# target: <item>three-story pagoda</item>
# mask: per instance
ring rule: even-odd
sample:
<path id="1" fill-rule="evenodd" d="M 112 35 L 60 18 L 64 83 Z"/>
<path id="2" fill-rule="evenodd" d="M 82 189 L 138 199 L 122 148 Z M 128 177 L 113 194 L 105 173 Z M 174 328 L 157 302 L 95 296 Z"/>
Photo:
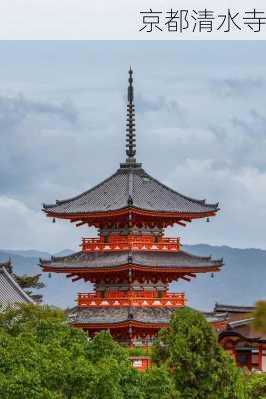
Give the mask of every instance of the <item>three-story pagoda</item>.
<path id="1" fill-rule="evenodd" d="M 43 211 L 51 218 L 67 219 L 78 226 L 84 225 L 97 227 L 98 231 L 98 238 L 82 238 L 81 251 L 65 257 L 54 257 L 49 260 L 41 260 L 41 265 L 44 271 L 49 272 L 64 273 L 74 281 L 82 279 L 94 284 L 94 291 L 78 295 L 76 307 L 72 310 L 71 325 L 84 329 L 91 335 L 108 328 L 115 339 L 127 344 L 146 343 L 153 339 L 160 328 L 167 326 L 172 313 L 178 308 L 186 305 L 185 293 L 169 293 L 169 284 L 180 279 L 189 281 L 199 273 L 218 272 L 222 265 L 222 260 L 214 260 L 210 257 L 199 257 L 182 251 L 179 238 L 165 237 L 164 229 L 175 224 L 183 226 L 195 219 L 214 217 L 218 210 L 218 204 L 209 204 L 204 200 L 198 200 L 185 196 L 161 183 L 148 174 L 136 160 L 135 111 L 134 104 L 132 68 L 129 72 L 128 103 L 127 108 L 126 160 L 114 174 L 96 186 L 73 198 L 57 202 L 51 205 L 43 205 Z"/>

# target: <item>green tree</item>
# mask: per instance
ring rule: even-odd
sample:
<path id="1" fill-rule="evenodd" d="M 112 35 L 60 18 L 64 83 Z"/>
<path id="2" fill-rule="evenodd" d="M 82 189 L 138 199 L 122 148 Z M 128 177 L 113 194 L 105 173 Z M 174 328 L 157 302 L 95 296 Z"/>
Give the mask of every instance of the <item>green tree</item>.
<path id="1" fill-rule="evenodd" d="M 145 399 L 181 399 L 182 397 L 179 391 L 176 390 L 174 382 L 172 376 L 167 369 L 163 365 L 158 367 L 154 366 L 147 370 L 143 375 L 143 390 Z"/>
<path id="2" fill-rule="evenodd" d="M 20 287 L 24 289 L 27 294 L 37 303 L 41 303 L 42 301 L 43 296 L 40 294 L 33 293 L 31 289 L 40 289 L 45 287 L 44 283 L 40 281 L 41 275 L 42 274 L 32 275 L 34 276 L 29 275 L 25 275 L 25 274 L 20 276 L 14 273 L 14 277 L 16 281 L 20 286 Z"/>
<path id="3" fill-rule="evenodd" d="M 132 368 L 126 350 L 113 340 L 109 332 L 101 332 L 93 339 L 89 339 L 83 331 L 69 327 L 66 322 L 65 315 L 61 310 L 44 306 L 22 305 L 16 308 L 9 309 L 0 313 L 0 398 L 11 399 L 131 399 L 157 399 L 157 396 L 146 395 L 144 387 L 144 375 Z"/>
<path id="4" fill-rule="evenodd" d="M 0 329 L 11 335 L 17 335 L 26 332 L 35 333 L 36 329 L 40 326 L 42 321 L 49 321 L 49 323 L 58 323 L 60 326 L 62 322 L 66 323 L 66 315 L 61 309 L 44 305 L 22 304 L 17 304 L 16 307 L 11 307 L 4 310 L 0 312 Z"/>
<path id="5" fill-rule="evenodd" d="M 256 304 L 255 311 L 249 315 L 252 317 L 254 317 L 253 324 L 254 327 L 257 331 L 265 333 L 266 331 L 266 301 L 260 300 L 261 301 L 257 301 Z"/>
<path id="6" fill-rule="evenodd" d="M 69 327 L 64 313 L 59 309 L 43 306 L 22 305 L 18 307 L 6 310 L 0 313 L 0 398 L 11 399 L 179 399 L 200 399 L 243 399 L 242 395 L 240 373 L 217 343 L 216 338 L 208 324 L 199 314 L 186 310 L 178 311 L 171 321 L 169 331 L 163 330 L 154 349 L 154 356 L 159 365 L 155 365 L 142 374 L 132 367 L 128 358 L 128 351 L 113 340 L 109 332 L 101 332 L 91 340 L 83 331 Z M 251 393 L 251 379 L 249 385 Z"/>
<path id="7" fill-rule="evenodd" d="M 265 399 L 266 397 L 266 376 L 263 372 L 262 374 L 252 374 L 249 376 L 247 376 L 246 385 L 247 398 L 250 399 Z"/>
<path id="8" fill-rule="evenodd" d="M 103 358 L 108 358 L 112 357 L 116 359 L 122 365 L 129 365 L 130 363 L 128 356 L 128 351 L 120 345 L 115 341 L 113 339 L 109 331 L 104 330 L 96 335 L 94 339 L 89 342 L 87 354 L 89 359 L 93 362 L 99 361 Z"/>
<path id="9" fill-rule="evenodd" d="M 216 335 L 212 328 L 201 313 L 192 310 L 188 308 L 184 308 L 176 311 L 171 319 L 169 328 L 161 331 L 159 337 L 154 346 L 153 360 L 158 364 L 164 364 L 173 376 L 176 388 L 180 392 L 183 399 L 240 399 L 244 398 L 243 384 L 242 377 L 240 370 L 235 366 L 233 361 L 221 347 L 218 343 Z"/>

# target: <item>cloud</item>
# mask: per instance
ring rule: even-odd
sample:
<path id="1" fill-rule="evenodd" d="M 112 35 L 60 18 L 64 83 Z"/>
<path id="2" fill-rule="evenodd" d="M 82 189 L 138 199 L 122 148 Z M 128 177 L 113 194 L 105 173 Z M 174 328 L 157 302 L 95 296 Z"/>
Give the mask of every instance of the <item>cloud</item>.
<path id="1" fill-rule="evenodd" d="M 47 218 L 43 212 L 33 210 L 24 203 L 13 198 L 5 196 L 0 196 L 0 215 L 1 225 L 6 227 L 0 230 L 0 249 L 21 249 L 34 248 L 55 252 L 60 248 L 71 248 L 78 250 L 78 246 L 80 243 L 80 236 L 85 231 L 75 229 L 72 225 L 65 223 L 58 222 L 53 224 L 51 220 Z"/>
<path id="2" fill-rule="evenodd" d="M 264 242 L 266 211 L 265 207 L 266 187 L 266 172 L 263 173 L 253 168 L 247 167 L 232 173 L 231 169 L 221 169 L 213 168 L 211 160 L 200 161 L 188 159 L 186 162 L 177 166 L 175 170 L 168 176 L 167 183 L 171 186 L 177 188 L 182 192 L 195 198 L 207 199 L 208 202 L 214 202 L 219 201 L 220 211 L 216 217 L 211 219 L 211 223 L 206 223 L 203 221 L 195 221 L 185 229 L 179 229 L 183 242 L 197 243 L 201 242 L 206 243 L 211 242 L 217 245 L 223 244 L 238 247 L 266 247 Z"/>
<path id="3" fill-rule="evenodd" d="M 174 112 L 177 113 L 183 113 L 184 111 L 182 107 L 179 102 L 174 99 L 167 99 L 166 97 L 162 96 L 149 97 L 141 95 L 137 95 L 135 100 L 136 106 L 138 110 L 139 113 L 151 112 L 155 112 L 164 110 L 170 113 Z"/>
<path id="4" fill-rule="evenodd" d="M 210 81 L 211 90 L 218 94 L 226 97 L 235 96 L 250 95 L 253 91 L 253 93 L 263 89 L 265 86 L 265 79 L 258 77 L 244 77 L 236 78 L 230 77 L 232 78 L 217 79 Z"/>
<path id="5" fill-rule="evenodd" d="M 174 126 L 179 127 L 183 127 L 187 126 L 187 109 L 174 97 L 162 95 L 163 96 L 154 96 L 154 97 L 143 95 L 137 94 L 135 99 L 137 120 L 137 126 L 162 127 L 169 128 Z"/>
<path id="6" fill-rule="evenodd" d="M 45 186 L 47 177 L 52 175 L 58 167 L 57 163 L 59 159 L 63 168 L 67 159 L 65 157 L 74 151 L 78 151 L 76 145 L 78 141 L 75 130 L 78 128 L 82 130 L 80 124 L 79 114 L 72 101 L 55 102 L 39 101 L 33 100 L 23 95 L 11 96 L 0 96 L 0 129 L 1 135 L 0 158 L 0 195 L 16 195 L 23 201 L 32 199 L 36 207 L 40 206 L 40 202 L 36 200 L 34 190 L 42 191 L 41 187 Z M 53 182 L 50 180 L 49 188 L 53 187 Z"/>
<path id="7" fill-rule="evenodd" d="M 17 202 L 5 210 L 3 203 L 1 216 L 5 228 L 1 238 L 13 248 L 20 247 L 20 236 L 24 246 L 59 250 L 71 244 L 71 239 L 77 245 L 81 232 L 68 223 L 51 224 L 40 212 L 41 204 L 74 196 L 98 183 L 115 171 L 125 156 L 125 131 L 126 109 L 123 98 L 127 88 L 128 62 L 132 60 L 136 73 L 134 81 L 136 110 L 137 159 L 150 174 L 182 193 L 213 202 L 221 201 L 222 212 L 210 225 L 199 221 L 180 231 L 184 242 L 199 242 L 204 239 L 210 243 L 244 246 L 265 246 L 264 209 L 266 163 L 265 159 L 266 137 L 265 125 L 266 115 L 264 108 L 266 74 L 263 60 L 265 56 L 259 43 L 225 45 L 221 43 L 148 43 L 118 43 L 80 43 L 78 47 L 69 43 L 43 44 L 33 51 L 34 44 L 17 44 L 18 52 L 2 46 L 2 73 L 0 79 L 2 90 L 9 95 L 0 95 L 0 197 Z M 17 53 L 23 53 L 27 61 L 18 62 Z M 18 224 L 12 219 L 12 206 Z M 255 208 L 256 216 L 248 217 Z M 75 57 L 69 59 L 70 48 Z M 39 230 L 42 237 L 38 240 Z"/>
<path id="8" fill-rule="evenodd" d="M 79 116 L 78 112 L 75 107 L 71 101 L 65 101 L 60 104 L 55 104 L 48 102 L 36 101 L 26 98 L 21 94 L 14 97 L 4 96 L 0 96 L 0 129 L 4 132 L 9 129 L 13 129 L 19 126 L 24 122 L 26 118 L 33 116 L 34 114 L 47 116 L 47 118 L 52 117 L 57 117 L 67 122 L 72 125 L 76 124 L 78 122 Z"/>
<path id="9" fill-rule="evenodd" d="M 247 134 L 258 139 L 258 137 L 262 139 L 266 137 L 266 116 L 261 114 L 259 111 L 253 108 L 247 113 L 246 113 L 245 117 L 235 117 L 231 118 L 231 122 L 234 127 L 239 128 Z"/>

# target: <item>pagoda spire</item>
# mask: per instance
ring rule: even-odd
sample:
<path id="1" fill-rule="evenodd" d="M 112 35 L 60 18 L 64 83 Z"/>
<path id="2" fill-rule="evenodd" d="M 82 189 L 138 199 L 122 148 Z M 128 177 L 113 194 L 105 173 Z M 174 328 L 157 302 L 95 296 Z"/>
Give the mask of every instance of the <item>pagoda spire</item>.
<path id="1" fill-rule="evenodd" d="M 129 73 L 129 77 L 128 82 L 129 80 L 128 93 L 127 116 L 127 122 L 126 126 L 127 126 L 126 132 L 127 130 L 126 139 L 126 148 L 127 162 L 130 163 L 134 163 L 136 162 L 135 158 L 136 152 L 136 146 L 135 123 L 135 111 L 134 100 L 133 77 L 133 71 L 130 65 Z"/>

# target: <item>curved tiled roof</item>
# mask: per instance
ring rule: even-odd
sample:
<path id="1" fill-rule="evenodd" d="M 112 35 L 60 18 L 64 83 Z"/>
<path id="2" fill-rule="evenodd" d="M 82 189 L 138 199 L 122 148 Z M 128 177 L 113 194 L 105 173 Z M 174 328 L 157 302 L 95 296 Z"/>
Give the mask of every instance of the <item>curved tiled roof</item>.
<path id="1" fill-rule="evenodd" d="M 266 336 L 265 332 L 260 331 L 255 328 L 253 324 L 254 317 L 247 318 L 233 321 L 230 321 L 227 325 L 226 329 L 223 330 L 219 336 L 220 341 L 225 337 L 238 337 L 242 343 L 246 341 L 256 343 L 266 343 Z"/>
<path id="2" fill-rule="evenodd" d="M 10 261 L 5 263 L 0 263 L 0 303 L 1 307 L 12 306 L 17 303 L 35 303 L 23 290 L 16 282 L 6 268 L 10 267 Z"/>
<path id="3" fill-rule="evenodd" d="M 213 312 L 203 312 L 203 314 L 207 321 L 211 323 L 224 322 L 228 320 L 228 314 L 226 312 L 222 313 L 216 313 L 215 311 Z"/>
<path id="4" fill-rule="evenodd" d="M 216 303 L 214 309 L 215 312 L 220 312 L 239 313 L 249 313 L 254 311 L 255 310 L 255 306 L 246 306 L 234 305 L 222 304 Z"/>
<path id="5" fill-rule="evenodd" d="M 169 323 L 170 318 L 172 314 L 176 309 L 172 308 L 129 307 L 91 308 L 81 308 L 75 307 L 71 312 L 69 316 L 72 324 L 78 323 L 85 324 L 91 324 L 120 323 L 128 321 L 135 321 L 135 322 L 163 324 Z"/>
<path id="6" fill-rule="evenodd" d="M 42 267 L 46 266 L 65 269 L 70 268 L 92 268 L 117 267 L 128 264 L 151 267 L 166 268 L 171 267 L 176 269 L 181 268 L 193 269 L 197 268 L 216 267 L 221 267 L 223 264 L 223 260 L 214 260 L 210 257 L 200 257 L 183 251 L 173 252 L 147 251 L 105 251 L 103 252 L 79 252 L 63 257 L 52 257 L 51 260 L 41 260 L 40 262 Z"/>
<path id="7" fill-rule="evenodd" d="M 72 324 L 109 324 L 120 323 L 128 321 L 133 321 L 142 323 L 161 324 L 168 324 L 173 313 L 177 310 L 176 308 L 136 307 L 108 307 L 87 308 L 75 307 L 69 312 L 69 317 Z M 212 323 L 225 320 L 225 316 L 222 317 L 213 313 L 202 313 L 208 322 Z"/>
<path id="8" fill-rule="evenodd" d="M 130 207 L 142 210 L 174 213 L 195 214 L 204 214 L 218 211 L 218 203 L 214 204 L 208 204 L 203 200 L 197 200 L 183 195 L 171 189 L 149 175 L 140 167 L 121 167 L 110 177 L 91 189 L 77 196 L 67 200 L 59 201 L 52 205 L 43 205 L 43 210 L 48 213 L 65 214 L 82 214 L 100 212 L 115 211 Z"/>

